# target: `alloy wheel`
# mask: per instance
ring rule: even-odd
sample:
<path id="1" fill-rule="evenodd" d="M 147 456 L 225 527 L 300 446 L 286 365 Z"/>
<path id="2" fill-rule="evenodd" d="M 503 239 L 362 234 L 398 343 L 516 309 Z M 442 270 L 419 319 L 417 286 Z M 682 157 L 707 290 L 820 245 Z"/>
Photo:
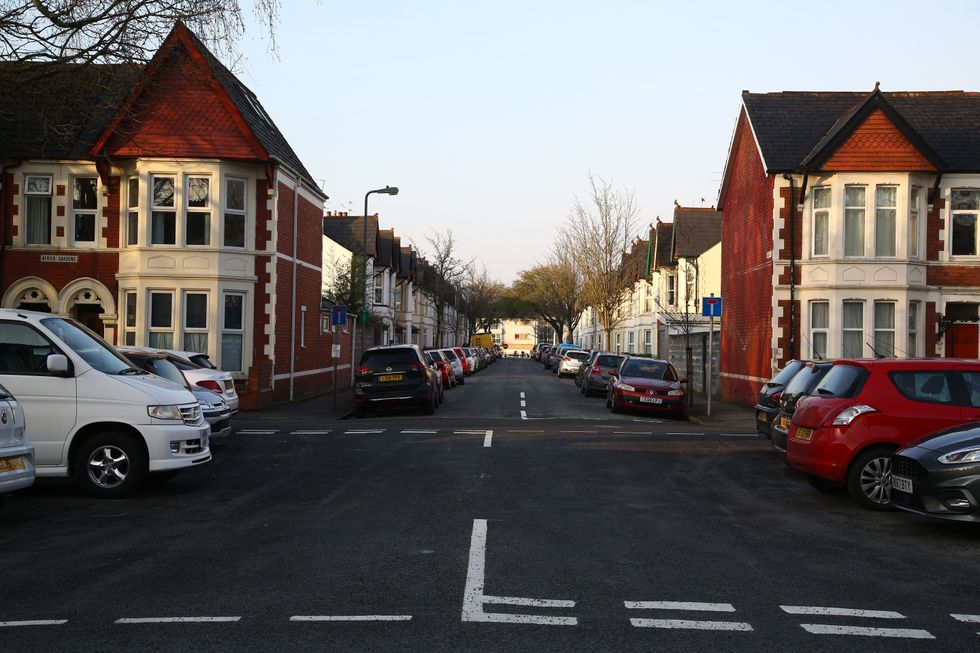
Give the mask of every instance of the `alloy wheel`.
<path id="1" fill-rule="evenodd" d="M 891 458 L 882 456 L 873 458 L 867 461 L 860 473 L 860 485 L 862 491 L 869 501 L 882 505 L 890 504 L 891 482 Z"/>
<path id="2" fill-rule="evenodd" d="M 105 445 L 92 451 L 88 460 L 88 473 L 91 480 L 96 486 L 107 489 L 117 487 L 126 480 L 130 467 L 130 459 L 124 450 L 114 445 Z"/>

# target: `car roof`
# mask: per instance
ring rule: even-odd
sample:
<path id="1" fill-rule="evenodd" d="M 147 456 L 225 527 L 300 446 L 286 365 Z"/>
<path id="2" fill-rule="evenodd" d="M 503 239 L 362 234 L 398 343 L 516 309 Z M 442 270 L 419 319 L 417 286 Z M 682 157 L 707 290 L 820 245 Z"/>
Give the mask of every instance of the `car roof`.
<path id="1" fill-rule="evenodd" d="M 834 361 L 834 364 L 857 366 L 871 370 L 880 369 L 947 369 L 952 365 L 966 365 L 980 368 L 980 361 L 973 359 L 945 358 L 904 358 L 900 359 L 886 358 L 874 358 L 872 359 L 843 359 Z"/>

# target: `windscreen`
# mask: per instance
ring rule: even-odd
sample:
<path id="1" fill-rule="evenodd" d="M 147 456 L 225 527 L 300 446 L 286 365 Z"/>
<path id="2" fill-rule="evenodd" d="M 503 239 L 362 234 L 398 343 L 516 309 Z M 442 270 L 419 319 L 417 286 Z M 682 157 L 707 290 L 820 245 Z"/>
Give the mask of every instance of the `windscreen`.
<path id="1" fill-rule="evenodd" d="M 661 380 L 676 381 L 677 378 L 672 367 L 667 363 L 660 361 L 654 361 L 638 359 L 631 359 L 624 364 L 621 373 L 621 377 L 635 377 Z"/>
<path id="2" fill-rule="evenodd" d="M 62 318 L 47 318 L 42 320 L 42 324 L 93 368 L 106 374 L 118 374 L 125 370 L 132 369 L 129 362 L 104 341 L 73 321 Z"/>
<path id="3" fill-rule="evenodd" d="M 600 355 L 597 359 L 600 367 L 605 367 L 614 368 L 619 366 L 624 357 L 612 355 Z"/>
<path id="4" fill-rule="evenodd" d="M 182 386 L 186 387 L 187 383 L 181 371 L 172 363 L 168 360 L 164 359 L 146 359 L 146 369 L 156 375 Z"/>
<path id="5" fill-rule="evenodd" d="M 792 361 L 768 382 L 768 385 L 774 386 L 779 385 L 784 385 L 794 377 L 804 364 L 803 361 Z"/>
<path id="6" fill-rule="evenodd" d="M 571 351 L 566 353 L 567 356 L 576 360 L 581 361 L 586 360 L 589 356 L 588 352 L 582 351 Z"/>
<path id="7" fill-rule="evenodd" d="M 786 387 L 784 394 L 789 395 L 801 393 L 805 391 L 807 385 L 812 378 L 815 368 L 813 367 L 806 367 L 798 371 L 789 382 Z"/>

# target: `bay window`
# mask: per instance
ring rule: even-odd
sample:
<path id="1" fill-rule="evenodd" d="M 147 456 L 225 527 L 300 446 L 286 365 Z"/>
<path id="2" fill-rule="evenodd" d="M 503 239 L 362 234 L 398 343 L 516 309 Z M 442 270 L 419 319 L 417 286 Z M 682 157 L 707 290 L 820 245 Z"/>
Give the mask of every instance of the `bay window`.
<path id="1" fill-rule="evenodd" d="M 910 357 L 919 357 L 918 336 L 919 302 L 910 302 L 908 308 L 908 332 L 907 355 Z"/>
<path id="2" fill-rule="evenodd" d="M 828 333 L 829 329 L 829 302 L 823 301 L 815 301 L 810 303 L 810 326 L 811 358 L 818 360 L 827 358 Z"/>
<path id="3" fill-rule="evenodd" d="M 190 176 L 185 179 L 186 187 L 186 208 L 184 228 L 184 239 L 186 245 L 195 245 L 206 246 L 210 244 L 210 179 L 206 177 Z"/>
<path id="4" fill-rule="evenodd" d="M 149 319 L 149 347 L 163 349 L 173 349 L 173 300 L 174 296 L 172 292 L 161 292 L 151 291 L 150 296 Z"/>
<path id="5" fill-rule="evenodd" d="M 843 322 L 842 335 L 842 357 L 847 358 L 862 358 L 864 353 L 864 336 L 863 319 L 864 303 L 860 301 L 844 301 L 842 305 L 842 318 Z"/>
<path id="6" fill-rule="evenodd" d="M 844 236 L 844 256 L 865 256 L 865 224 L 866 202 L 866 188 L 862 186 L 846 186 L 845 191 Z"/>
<path id="7" fill-rule="evenodd" d="M 224 293 L 223 300 L 223 318 L 221 342 L 221 354 L 220 369 L 227 371 L 243 371 L 244 315 L 244 293 L 230 293 Z"/>
<path id="8" fill-rule="evenodd" d="M 153 176 L 152 181 L 151 216 L 151 244 L 158 245 L 176 245 L 176 214 L 175 205 L 176 183 L 175 178 L 171 176 Z"/>
<path id="9" fill-rule="evenodd" d="M 874 350 L 877 357 L 895 357 L 895 303 L 879 301 L 874 303 Z"/>
<path id="10" fill-rule="evenodd" d="M 897 206 L 897 186 L 877 186 L 875 190 L 875 255 L 879 257 L 894 257 L 896 253 L 896 228 Z"/>
<path id="11" fill-rule="evenodd" d="M 204 353 L 208 353 L 208 294 L 203 292 L 184 292 L 183 348 L 186 351 Z"/>
<path id="12" fill-rule="evenodd" d="M 910 194 L 909 225 L 909 258 L 918 259 L 919 226 L 920 202 L 920 187 L 912 187 Z"/>
<path id="13" fill-rule="evenodd" d="M 130 246 L 138 245 L 139 239 L 139 177 L 131 177 L 128 181 L 127 204 L 127 215 L 126 244 Z"/>
<path id="14" fill-rule="evenodd" d="M 125 311 L 123 329 L 123 344 L 129 346 L 136 346 L 137 308 L 137 292 L 127 291 L 124 295 Z"/>
<path id="15" fill-rule="evenodd" d="M 829 187 L 814 188 L 813 197 L 813 241 L 812 252 L 813 256 L 828 256 L 830 210 L 832 193 Z"/>
<path id="16" fill-rule="evenodd" d="M 240 178 L 228 177 L 225 182 L 225 209 L 223 215 L 223 243 L 225 247 L 245 248 L 246 244 L 246 230 L 245 226 L 246 208 L 246 180 Z"/>

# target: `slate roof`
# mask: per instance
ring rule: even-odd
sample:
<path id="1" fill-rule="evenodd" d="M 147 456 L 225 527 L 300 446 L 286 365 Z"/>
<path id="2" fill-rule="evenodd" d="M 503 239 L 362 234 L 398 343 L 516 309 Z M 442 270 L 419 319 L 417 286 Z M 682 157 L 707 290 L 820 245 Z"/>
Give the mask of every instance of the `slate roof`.
<path id="1" fill-rule="evenodd" d="M 684 207 L 676 206 L 674 212 L 672 235 L 673 241 L 671 258 L 696 258 L 721 241 L 722 212 L 714 209 Z"/>
<path id="2" fill-rule="evenodd" d="M 357 253 L 364 251 L 363 243 L 364 237 L 364 216 L 328 215 L 323 218 L 323 235 L 350 251 Z M 378 217 L 376 214 L 367 217 L 368 241 L 368 253 L 369 257 L 377 258 L 379 237 L 378 226 Z"/>
<path id="3" fill-rule="evenodd" d="M 414 250 L 410 247 L 400 247 L 400 263 L 399 267 L 398 278 L 403 279 L 414 280 L 416 276 L 416 256 Z"/>
<path id="4" fill-rule="evenodd" d="M 663 223 L 658 220 L 655 232 L 655 244 L 651 266 L 652 269 L 668 267 L 676 267 L 676 260 L 674 260 L 671 251 L 672 247 L 673 223 Z"/>
<path id="5" fill-rule="evenodd" d="M 376 266 L 398 269 L 399 258 L 396 254 L 394 230 L 392 229 L 380 230 L 379 241 L 379 255 L 376 261 Z"/>
<path id="6" fill-rule="evenodd" d="M 769 173 L 794 171 L 822 140 L 828 140 L 870 95 L 865 92 L 800 92 L 754 93 L 743 91 L 742 100 Z M 881 96 L 946 164 L 945 172 L 980 172 L 980 93 L 957 91 L 937 92 L 882 92 Z"/>
<path id="7" fill-rule="evenodd" d="M 624 255 L 623 262 L 623 266 L 629 278 L 636 280 L 646 277 L 647 258 L 649 250 L 649 241 L 638 238 L 633 241 L 630 251 Z"/>
<path id="8" fill-rule="evenodd" d="M 0 104 L 0 157 L 6 160 L 45 159 L 90 159 L 88 148 L 102 133 L 141 74 L 143 67 L 135 65 L 86 65 L 72 64 L 50 65 L 39 75 L 37 67 L 13 62 L 0 62 L 0 86 L 4 91 Z"/>

